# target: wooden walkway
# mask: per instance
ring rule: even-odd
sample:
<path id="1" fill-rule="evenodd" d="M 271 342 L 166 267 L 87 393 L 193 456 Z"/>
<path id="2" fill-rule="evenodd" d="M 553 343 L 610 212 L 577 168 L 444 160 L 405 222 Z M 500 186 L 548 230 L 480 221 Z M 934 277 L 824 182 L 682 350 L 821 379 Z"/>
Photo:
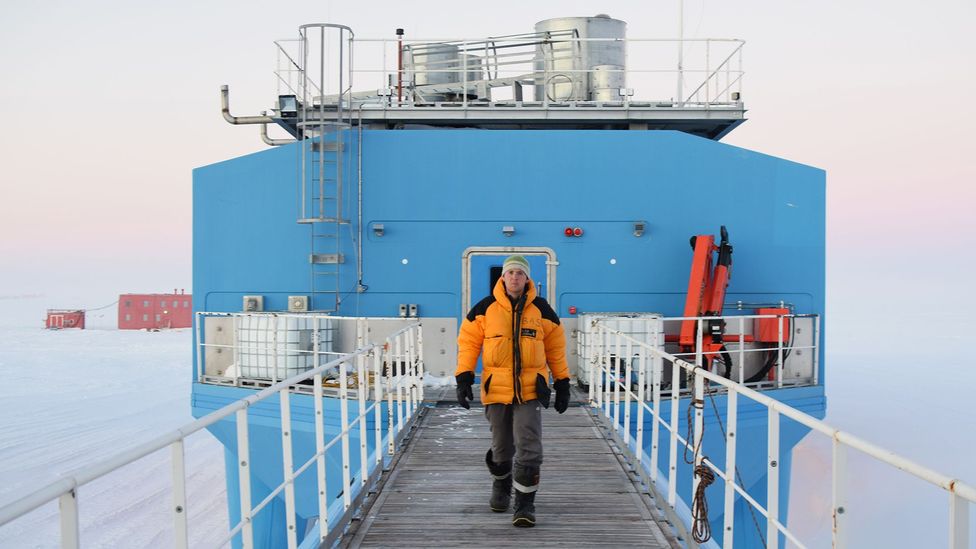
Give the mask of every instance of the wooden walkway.
<path id="1" fill-rule="evenodd" d="M 341 547 L 392 547 L 403 548 L 448 547 L 680 547 L 650 498 L 635 488 L 634 476 L 584 408 L 572 405 L 562 416 L 551 409 L 543 411 L 544 460 L 536 503 L 537 525 L 533 528 L 516 528 L 511 525 L 511 513 L 493 513 L 488 508 L 491 480 L 483 461 L 490 442 L 490 433 L 480 405 L 474 405 L 470 411 L 443 403 L 428 410 L 394 467 L 381 482 L 379 492 L 368 500 L 360 520 L 354 520 L 341 542 Z"/>

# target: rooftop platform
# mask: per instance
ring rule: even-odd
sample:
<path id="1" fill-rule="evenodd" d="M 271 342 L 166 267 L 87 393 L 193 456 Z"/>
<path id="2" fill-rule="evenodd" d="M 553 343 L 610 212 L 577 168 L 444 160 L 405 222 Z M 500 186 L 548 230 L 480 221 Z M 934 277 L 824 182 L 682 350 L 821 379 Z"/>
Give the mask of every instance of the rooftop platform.
<path id="1" fill-rule="evenodd" d="M 574 129 L 677 130 L 717 141 L 747 119 L 745 106 L 740 102 L 724 104 L 678 104 L 667 102 L 600 102 L 590 101 L 558 102 L 443 102 L 397 106 L 366 105 L 340 114 L 335 105 L 307 108 L 299 123 L 299 116 L 274 118 L 275 122 L 295 137 L 300 126 L 326 124 L 352 119 L 353 124 L 360 124 L 373 129 L 408 129 L 419 126 L 495 129 Z"/>

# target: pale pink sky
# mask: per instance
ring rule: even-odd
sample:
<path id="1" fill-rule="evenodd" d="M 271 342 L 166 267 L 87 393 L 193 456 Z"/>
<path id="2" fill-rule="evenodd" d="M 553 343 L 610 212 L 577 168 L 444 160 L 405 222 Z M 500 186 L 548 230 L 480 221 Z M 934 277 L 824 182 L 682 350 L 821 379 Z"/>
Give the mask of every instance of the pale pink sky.
<path id="1" fill-rule="evenodd" d="M 252 128 L 231 127 L 219 117 L 218 87 L 230 83 L 234 113 L 255 114 L 270 107 L 273 97 L 271 40 L 295 35 L 298 24 L 325 20 L 349 24 L 360 37 L 391 37 L 398 26 L 414 37 L 481 36 L 526 32 L 543 18 L 604 12 L 628 22 L 628 37 L 676 37 L 678 2 L 496 2 L 478 5 L 476 18 L 448 6 L 423 10 L 410 3 L 366 10 L 347 2 L 176 2 L 155 4 L 99 1 L 5 4 L 0 10 L 0 102 L 7 106 L 0 146 L 3 199 L 0 203 L 0 297 L 39 293 L 49 297 L 42 306 L 94 306 L 123 291 L 158 291 L 190 285 L 190 192 L 191 168 L 265 148 Z M 685 37 L 730 37 L 746 39 L 744 96 L 750 119 L 724 141 L 823 168 L 828 171 L 828 227 L 830 294 L 840 308 L 871 289 L 881 289 L 875 301 L 923 276 L 941 297 L 917 301 L 927 307 L 957 307 L 952 288 L 976 264 L 965 251 L 976 245 L 976 223 L 970 214 L 976 178 L 969 133 L 976 124 L 976 104 L 969 97 L 976 88 L 976 49 L 969 38 L 976 14 L 973 2 L 854 2 L 685 1 Z"/>
<path id="2" fill-rule="evenodd" d="M 975 343 L 962 313 L 976 309 L 976 295 L 968 289 L 976 267 L 976 166 L 972 132 L 976 125 L 976 46 L 976 3 L 971 0 L 879 1 L 688 0 L 685 4 L 685 37 L 745 38 L 745 96 L 749 120 L 725 139 L 727 143 L 823 168 L 828 174 L 828 273 L 827 354 L 836 384 L 827 386 L 838 425 L 905 452 L 927 436 L 931 453 L 918 459 L 971 479 L 972 432 L 954 430 L 959 417 L 972 417 L 972 370 L 966 362 Z M 230 84 L 234 114 L 255 114 L 270 107 L 274 98 L 271 40 L 294 36 L 300 23 L 331 21 L 351 26 L 359 37 L 389 37 L 402 26 L 410 37 L 483 36 L 529 32 L 536 21 L 552 17 L 607 13 L 628 23 L 628 37 L 676 38 L 678 2 L 505 1 L 439 4 L 338 2 L 174 1 L 5 2 L 0 7 L 0 105 L 4 105 L 0 151 L 0 326 L 38 326 L 46 307 L 94 307 L 112 302 L 122 291 L 161 291 L 190 286 L 191 169 L 265 148 L 253 128 L 231 127 L 219 115 L 218 86 Z M 938 431 L 903 423 L 905 405 L 920 389 L 931 399 L 960 409 L 928 406 L 913 419 Z M 809 450 L 798 459 L 797 470 L 819 469 L 824 454 Z M 964 450 L 938 451 L 947 436 Z M 889 424 L 896 432 L 887 437 L 875 428 Z M 859 372 L 866 385 L 843 382 Z M 896 388 L 874 384 L 877 373 Z M 883 533 L 893 517 L 879 519 Z M 921 434 L 906 440 L 903 428 Z"/>

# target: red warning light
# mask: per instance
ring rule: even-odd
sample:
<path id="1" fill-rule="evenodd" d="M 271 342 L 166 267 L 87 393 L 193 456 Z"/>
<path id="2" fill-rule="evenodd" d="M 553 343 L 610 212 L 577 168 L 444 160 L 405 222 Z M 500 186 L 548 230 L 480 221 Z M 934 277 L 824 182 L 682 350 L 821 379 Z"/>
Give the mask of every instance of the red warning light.
<path id="1" fill-rule="evenodd" d="M 573 228 L 571 227 L 566 227 L 564 230 L 564 235 L 568 237 L 572 237 L 574 233 Z"/>
<path id="2" fill-rule="evenodd" d="M 582 236 L 583 234 L 583 230 L 579 227 L 577 227 L 573 229 L 573 236 L 578 237 Z"/>
<path id="3" fill-rule="evenodd" d="M 570 306 L 568 309 L 569 314 L 574 315 L 577 313 L 577 308 L 574 306 Z"/>

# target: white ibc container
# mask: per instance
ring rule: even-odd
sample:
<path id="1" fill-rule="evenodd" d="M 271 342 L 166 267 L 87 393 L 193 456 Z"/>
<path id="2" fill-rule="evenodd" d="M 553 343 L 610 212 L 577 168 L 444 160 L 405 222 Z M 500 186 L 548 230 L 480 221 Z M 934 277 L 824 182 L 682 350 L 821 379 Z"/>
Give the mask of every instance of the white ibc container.
<path id="1" fill-rule="evenodd" d="M 328 318 L 307 316 L 248 315 L 237 318 L 236 330 L 237 354 L 240 377 L 256 379 L 282 380 L 314 368 L 317 362 L 314 353 L 316 338 L 320 355 L 319 364 L 327 362 L 331 358 L 324 354 L 332 351 L 335 334 L 333 320 Z"/>
<path id="2" fill-rule="evenodd" d="M 613 313 L 584 313 L 579 315 L 577 345 L 578 367 L 577 379 L 586 386 L 590 383 L 590 372 L 594 365 L 591 361 L 603 342 L 597 340 L 600 336 L 592 325 L 595 320 L 610 329 L 618 331 L 644 344 L 664 350 L 664 337 L 662 315 L 655 313 L 631 312 L 615 312 Z M 641 356 L 645 354 L 641 346 L 631 343 L 630 357 L 624 356 L 627 352 L 626 342 L 622 341 L 619 353 L 624 357 L 625 363 L 634 365 L 631 381 L 634 385 L 637 381 L 637 371 L 636 366 Z M 660 361 L 647 357 L 648 370 L 645 384 L 649 386 L 652 382 L 652 372 L 656 371 L 660 374 Z M 617 356 L 618 352 L 616 348 L 611 348 L 610 356 Z M 598 386 L 600 376 L 595 376 Z"/>

